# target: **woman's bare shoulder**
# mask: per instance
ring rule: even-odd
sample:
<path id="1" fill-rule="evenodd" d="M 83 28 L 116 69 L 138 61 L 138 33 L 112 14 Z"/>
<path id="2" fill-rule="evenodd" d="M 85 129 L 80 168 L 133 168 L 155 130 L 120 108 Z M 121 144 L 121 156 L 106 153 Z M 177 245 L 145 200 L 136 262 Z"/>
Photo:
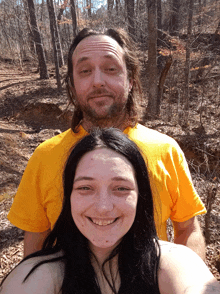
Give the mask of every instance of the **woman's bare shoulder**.
<path id="1" fill-rule="evenodd" d="M 173 294 L 171 293 L 180 294 L 184 293 L 189 294 L 201 294 L 199 293 L 208 294 L 215 294 L 220 293 L 220 285 L 211 273 L 208 268 L 200 257 L 188 247 L 164 241 L 159 241 L 161 251 L 160 266 L 159 264 L 158 278 L 160 290 L 161 294 Z"/>
<path id="2" fill-rule="evenodd" d="M 42 294 L 40 293 L 49 294 L 58 294 L 62 285 L 62 281 L 64 266 L 62 261 L 51 262 L 42 264 L 29 276 L 25 282 L 23 281 L 33 267 L 37 264 L 42 261 L 47 260 L 58 257 L 62 254 L 58 253 L 45 257 L 36 257 L 26 260 L 17 266 L 9 275 L 4 282 L 0 290 L 0 294 L 9 294 L 13 293 L 20 294 Z"/>

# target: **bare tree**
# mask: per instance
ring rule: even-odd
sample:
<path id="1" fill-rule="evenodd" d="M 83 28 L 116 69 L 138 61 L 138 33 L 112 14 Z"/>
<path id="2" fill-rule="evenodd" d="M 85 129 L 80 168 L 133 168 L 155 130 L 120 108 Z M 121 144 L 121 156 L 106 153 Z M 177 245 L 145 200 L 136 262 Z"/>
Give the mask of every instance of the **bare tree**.
<path id="1" fill-rule="evenodd" d="M 162 31 L 162 9 L 161 0 L 157 0 L 157 21 L 158 37 L 158 44 L 159 46 L 162 42 L 161 43 L 162 39 L 162 34 L 163 36 Z"/>
<path id="2" fill-rule="evenodd" d="M 57 42 L 55 30 L 56 24 L 55 14 L 54 11 L 53 0 L 47 0 L 47 4 L 49 15 L 50 22 L 50 26 L 52 41 L 54 54 L 54 58 L 56 73 L 56 77 L 58 89 L 61 90 L 62 88 L 60 75 L 59 70 L 59 60 Z"/>
<path id="3" fill-rule="evenodd" d="M 91 18 L 91 0 L 86 0 L 87 9 L 88 13 L 88 17 Z"/>
<path id="4" fill-rule="evenodd" d="M 126 0 L 127 3 L 126 4 L 127 11 L 128 27 L 128 31 L 130 36 L 134 39 L 135 39 L 135 34 L 134 17 L 134 0 Z"/>
<path id="5" fill-rule="evenodd" d="M 64 1 L 60 8 L 57 18 L 58 21 L 60 21 L 64 11 L 66 9 L 68 2 L 68 0 L 64 0 Z"/>
<path id="6" fill-rule="evenodd" d="M 190 55 L 191 51 L 192 29 L 193 9 L 194 4 L 194 0 L 188 0 L 188 23 L 187 32 L 186 51 L 185 72 L 185 83 L 184 100 L 185 98 L 184 108 L 186 112 L 185 117 L 185 124 L 188 120 L 189 100 L 189 91 L 190 73 Z"/>
<path id="7" fill-rule="evenodd" d="M 170 34 L 176 36 L 179 34 L 179 14 L 180 10 L 181 2 L 180 0 L 172 0 L 171 14 L 170 21 Z"/>
<path id="8" fill-rule="evenodd" d="M 30 17 L 31 28 L 32 30 L 32 35 L 34 39 L 35 45 L 39 63 L 40 79 L 47 79 L 49 78 L 47 68 L 43 46 L 41 39 L 40 33 L 38 28 L 37 23 L 35 12 L 35 8 L 33 0 L 27 0 Z"/>
<path id="9" fill-rule="evenodd" d="M 145 117 L 152 117 L 152 118 L 160 114 L 160 107 L 158 99 L 158 83 L 157 60 L 157 5 L 156 1 L 152 0 L 147 0 L 148 14 L 148 70 L 149 76 L 148 81 L 149 85 L 148 90 L 149 88 L 148 95 L 148 101 L 147 112 Z"/>
<path id="10" fill-rule="evenodd" d="M 24 8 L 25 18 L 27 25 L 28 31 L 27 35 L 28 33 L 28 42 L 30 50 L 30 51 L 33 56 L 36 55 L 35 47 L 32 33 L 30 23 L 30 16 L 28 12 L 28 4 L 26 0 L 23 0 Z"/>
<path id="11" fill-rule="evenodd" d="M 47 4 L 49 16 L 51 33 L 52 39 L 52 43 L 53 41 L 53 37 L 54 35 L 54 39 L 56 50 L 58 55 L 59 67 L 62 67 L 64 64 L 63 54 L 62 51 L 62 46 L 61 48 L 59 33 L 57 23 L 55 11 L 53 0 L 47 0 Z M 54 44 L 53 45 L 54 47 Z"/>
<path id="12" fill-rule="evenodd" d="M 77 19 L 76 10 L 75 4 L 74 0 L 70 0 L 71 10 L 72 19 L 73 33 L 74 38 L 77 35 L 78 31 Z"/>
<path id="13" fill-rule="evenodd" d="M 115 9 L 116 7 L 116 13 L 118 17 L 119 15 L 119 10 L 120 0 L 116 0 L 115 5 L 116 3 Z"/>
<path id="14" fill-rule="evenodd" d="M 107 7 L 108 17 L 111 18 L 111 16 L 114 4 L 114 0 L 107 0 Z"/>
<path id="15" fill-rule="evenodd" d="M 213 36 L 212 41 L 212 42 L 216 42 L 215 41 L 217 38 L 219 34 L 220 30 L 220 20 Z"/>

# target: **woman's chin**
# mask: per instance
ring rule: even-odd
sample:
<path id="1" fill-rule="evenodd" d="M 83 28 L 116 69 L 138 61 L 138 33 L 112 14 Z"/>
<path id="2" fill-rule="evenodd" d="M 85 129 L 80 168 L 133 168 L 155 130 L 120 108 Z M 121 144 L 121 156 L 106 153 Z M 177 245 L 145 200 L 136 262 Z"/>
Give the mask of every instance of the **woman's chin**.
<path id="1" fill-rule="evenodd" d="M 102 253 L 111 252 L 121 241 L 121 239 L 116 241 L 110 240 L 112 241 L 108 240 L 103 240 L 100 242 L 93 242 L 95 241 L 91 242 L 90 240 L 89 244 L 90 248 L 91 249 L 93 253 L 98 252 L 104 252 Z"/>

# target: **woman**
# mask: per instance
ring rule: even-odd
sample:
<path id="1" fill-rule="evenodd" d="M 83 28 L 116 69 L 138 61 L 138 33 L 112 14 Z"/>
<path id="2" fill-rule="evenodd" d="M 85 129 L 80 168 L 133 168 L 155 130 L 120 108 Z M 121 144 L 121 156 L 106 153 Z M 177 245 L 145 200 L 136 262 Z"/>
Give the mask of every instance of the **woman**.
<path id="1" fill-rule="evenodd" d="M 187 247 L 158 240 L 153 217 L 153 202 L 145 163 L 135 144 L 119 131 L 114 129 L 96 130 L 77 144 L 72 151 L 68 159 L 64 173 L 64 197 L 62 211 L 52 231 L 46 239 L 42 250 L 25 258 L 5 280 L 0 293 L 5 294 L 14 293 L 18 294 L 87 293 L 109 294 L 114 293 L 164 294 L 197 293 L 220 293 L 220 286 L 201 259 Z"/>

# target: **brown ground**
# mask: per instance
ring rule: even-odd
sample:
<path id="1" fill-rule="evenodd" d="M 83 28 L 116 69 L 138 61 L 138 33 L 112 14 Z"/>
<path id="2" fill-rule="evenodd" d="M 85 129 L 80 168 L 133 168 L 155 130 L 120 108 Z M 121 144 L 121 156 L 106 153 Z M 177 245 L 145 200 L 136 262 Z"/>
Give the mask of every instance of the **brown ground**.
<path id="1" fill-rule="evenodd" d="M 71 115 L 70 109 L 66 110 L 68 103 L 65 91 L 58 93 L 52 68 L 50 71 L 50 79 L 45 81 L 40 80 L 35 68 L 31 65 L 24 66 L 22 70 L 12 64 L 0 63 L 0 161 L 0 266 L 0 279 L 22 259 L 23 241 L 23 232 L 10 224 L 6 217 L 27 162 L 36 147 L 45 140 L 68 128 Z M 220 104 L 219 95 L 210 95 L 206 101 L 206 108 L 202 115 L 204 121 L 203 128 L 199 128 L 199 114 L 198 105 L 200 104 L 198 90 L 195 86 L 191 91 L 195 98 L 191 105 L 188 128 L 183 128 L 177 122 L 177 103 L 168 99 L 165 93 L 162 105 L 162 119 L 146 124 L 173 137 L 177 140 L 185 152 L 192 174 L 194 183 L 203 200 L 206 201 L 207 196 L 217 191 L 215 201 L 212 208 L 210 226 L 211 242 L 207 247 L 207 263 L 214 275 L 220 280 L 220 190 L 218 186 L 220 174 Z M 218 81 L 213 80 L 211 85 L 212 89 Z M 204 230 L 204 219 L 202 215 L 201 220 Z"/>

